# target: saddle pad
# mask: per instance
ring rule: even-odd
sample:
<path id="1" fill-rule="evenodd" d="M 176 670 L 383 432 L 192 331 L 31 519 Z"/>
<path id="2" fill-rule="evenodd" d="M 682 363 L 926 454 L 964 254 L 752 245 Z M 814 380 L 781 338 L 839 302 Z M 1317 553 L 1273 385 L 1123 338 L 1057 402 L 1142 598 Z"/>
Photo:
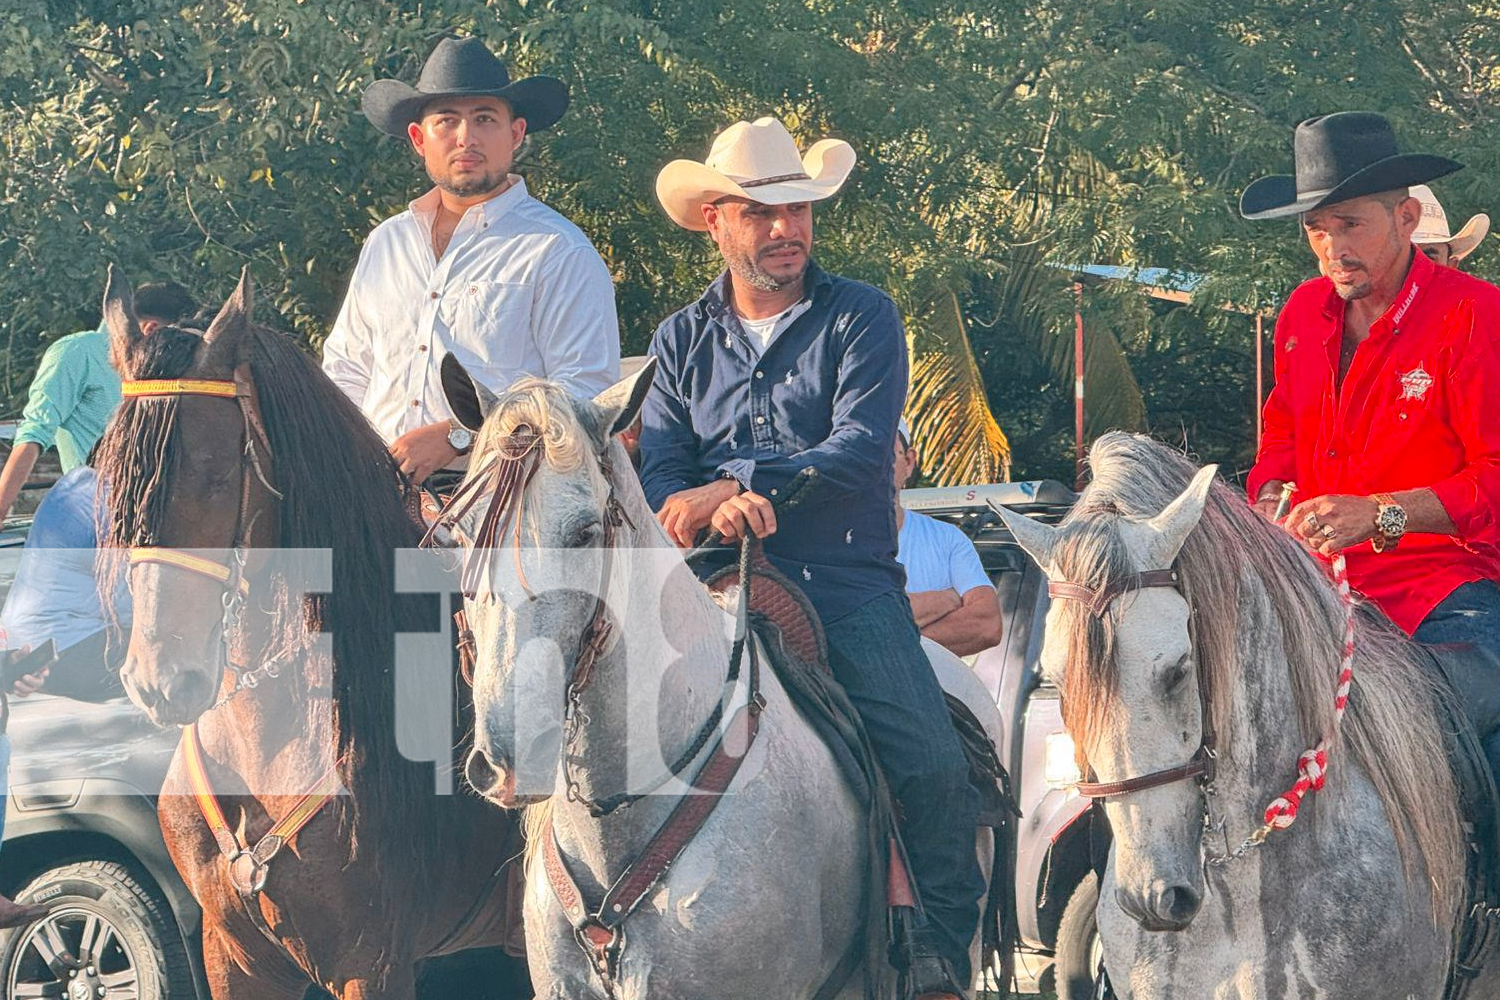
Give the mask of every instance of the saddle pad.
<path id="1" fill-rule="evenodd" d="M 827 642 L 821 622 L 803 591 L 770 563 L 761 552 L 757 552 L 751 564 L 752 576 L 750 610 L 776 627 L 787 650 L 804 662 L 828 670 Z M 730 605 L 739 583 L 738 566 L 732 565 L 716 571 L 706 582 L 708 589 L 721 604 Z"/>

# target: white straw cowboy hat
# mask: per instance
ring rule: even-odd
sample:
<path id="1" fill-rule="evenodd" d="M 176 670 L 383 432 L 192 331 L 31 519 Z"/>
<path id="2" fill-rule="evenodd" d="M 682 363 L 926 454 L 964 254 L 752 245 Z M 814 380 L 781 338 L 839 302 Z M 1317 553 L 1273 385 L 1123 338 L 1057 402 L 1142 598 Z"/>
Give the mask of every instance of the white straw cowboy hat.
<path id="1" fill-rule="evenodd" d="M 661 170 L 656 183 L 657 196 L 669 216 L 679 225 L 689 230 L 706 231 L 700 206 L 726 196 L 736 196 L 769 205 L 816 201 L 831 197 L 842 186 L 857 161 L 853 148 L 844 140 L 824 139 L 814 143 L 803 156 L 785 126 L 773 117 L 763 117 L 752 123 L 739 120 L 716 137 L 705 163 L 684 159 L 674 160 Z"/>
<path id="2" fill-rule="evenodd" d="M 1461 260 L 1474 250 L 1487 234 L 1490 226 L 1489 215 L 1482 213 L 1472 216 L 1457 234 L 1450 234 L 1446 213 L 1430 188 L 1425 185 L 1415 185 L 1410 188 L 1410 196 L 1419 200 L 1422 206 L 1421 220 L 1412 237 L 1412 242 L 1419 245 L 1450 244 L 1450 261 Z"/>

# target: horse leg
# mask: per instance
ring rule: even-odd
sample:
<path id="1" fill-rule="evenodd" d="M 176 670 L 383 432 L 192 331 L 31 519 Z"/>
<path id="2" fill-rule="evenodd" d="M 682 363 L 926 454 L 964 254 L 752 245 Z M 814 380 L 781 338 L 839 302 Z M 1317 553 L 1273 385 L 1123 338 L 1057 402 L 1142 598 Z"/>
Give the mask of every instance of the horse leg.
<path id="1" fill-rule="evenodd" d="M 248 972 L 231 957 L 229 948 L 221 944 L 206 944 L 203 954 L 205 976 L 212 1000 L 302 1000 L 311 982 L 302 971 L 288 960 L 283 968 L 269 969 L 264 962 L 257 962 L 253 972 Z"/>
<path id="2" fill-rule="evenodd" d="M 410 963 L 392 965 L 383 980 L 364 979 L 347 981 L 341 988 L 334 991 L 338 1000 L 414 1000 L 416 993 L 416 978 L 414 965 Z"/>

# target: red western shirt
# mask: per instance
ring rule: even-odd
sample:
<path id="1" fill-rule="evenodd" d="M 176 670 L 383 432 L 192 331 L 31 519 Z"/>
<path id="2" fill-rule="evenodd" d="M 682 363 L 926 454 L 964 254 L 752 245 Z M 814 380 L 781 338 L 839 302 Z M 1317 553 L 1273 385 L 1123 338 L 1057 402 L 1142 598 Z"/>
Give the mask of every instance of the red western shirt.
<path id="1" fill-rule="evenodd" d="M 1262 444 L 1246 488 L 1252 500 L 1270 480 L 1294 481 L 1298 489 L 1293 504 L 1327 494 L 1365 495 L 1431 487 L 1457 529 L 1456 536 L 1408 532 L 1396 549 L 1377 554 L 1368 542 L 1345 551 L 1351 583 L 1410 634 L 1436 606 L 1463 583 L 1500 576 L 1500 355 L 1500 288 L 1455 270 L 1438 266 L 1416 251 L 1406 281 L 1389 309 L 1371 325 L 1368 338 L 1358 346 L 1342 385 L 1334 385 L 1343 334 L 1344 305 L 1326 277 L 1308 281 L 1293 292 L 1278 317 L 1274 345 L 1275 385 L 1265 405 Z"/>

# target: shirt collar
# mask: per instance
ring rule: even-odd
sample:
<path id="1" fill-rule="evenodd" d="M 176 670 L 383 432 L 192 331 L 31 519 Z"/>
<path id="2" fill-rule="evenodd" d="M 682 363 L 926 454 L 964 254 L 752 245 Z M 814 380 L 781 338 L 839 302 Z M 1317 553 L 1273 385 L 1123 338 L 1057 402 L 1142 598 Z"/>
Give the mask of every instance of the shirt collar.
<path id="1" fill-rule="evenodd" d="M 700 297 L 697 304 L 697 310 L 700 316 L 717 317 L 729 312 L 730 292 L 730 276 L 727 268 L 717 276 Z M 820 292 L 832 284 L 833 278 L 814 261 L 810 259 L 804 275 L 804 296 L 800 301 L 814 301 Z"/>
<path id="2" fill-rule="evenodd" d="M 1412 260 L 1402 286 L 1386 311 L 1371 324 L 1371 331 L 1397 330 L 1423 293 L 1433 283 L 1437 266 L 1419 249 L 1411 245 Z M 1330 280 L 1329 292 L 1323 308 L 1324 316 L 1335 321 L 1342 316 L 1345 303 L 1339 297 Z M 1340 330 L 1336 327 L 1328 333 L 1331 337 Z"/>
<path id="3" fill-rule="evenodd" d="M 494 222 L 506 212 L 513 209 L 529 197 L 524 180 L 520 175 L 509 174 L 511 184 L 501 193 L 469 209 L 466 216 L 477 208 L 481 211 L 486 225 Z M 434 187 L 426 193 L 409 203 L 409 209 L 425 228 L 429 230 L 438 209 L 441 196 L 438 188 Z"/>

